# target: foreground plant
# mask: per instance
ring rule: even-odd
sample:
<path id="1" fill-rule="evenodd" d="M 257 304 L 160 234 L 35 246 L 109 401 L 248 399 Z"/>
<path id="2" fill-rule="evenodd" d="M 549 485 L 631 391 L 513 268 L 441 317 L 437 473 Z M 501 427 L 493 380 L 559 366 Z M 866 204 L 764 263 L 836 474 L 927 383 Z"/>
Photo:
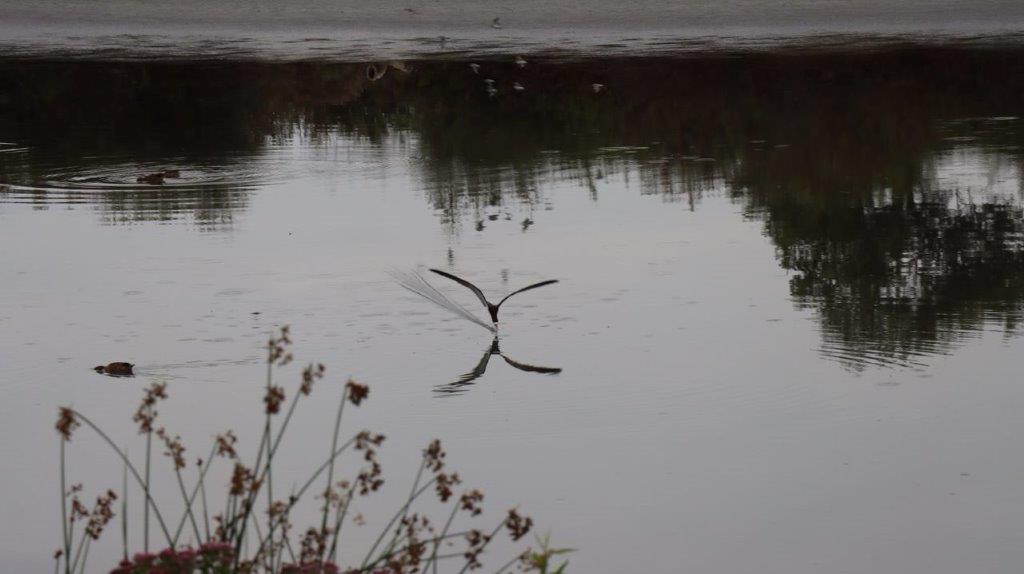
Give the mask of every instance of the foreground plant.
<path id="1" fill-rule="evenodd" d="M 327 370 L 319 363 L 304 368 L 301 382 L 289 402 L 284 388 L 273 383 L 273 370 L 291 362 L 289 329 L 285 327 L 268 341 L 263 425 L 253 462 L 246 464 L 238 452 L 238 437 L 230 430 L 216 437 L 205 459 L 196 460 L 191 488 L 187 483 L 186 449 L 178 436 L 157 425 L 159 403 L 167 399 L 166 385 L 156 382 L 145 389 L 143 399 L 133 418 L 144 438 L 145 457 L 141 469 L 94 421 L 70 407 L 60 408 L 56 428 L 60 436 L 60 461 L 62 500 L 62 545 L 55 555 L 55 571 L 69 574 L 84 572 L 90 546 L 114 517 L 113 504 L 121 499 L 123 559 L 111 574 L 214 574 L 259 573 L 277 574 L 382 573 L 394 574 L 438 572 L 441 564 L 461 573 L 482 567 L 480 558 L 502 529 L 516 542 L 531 530 L 533 521 L 513 508 L 490 530 L 454 528 L 458 515 L 469 518 L 482 514 L 483 492 L 469 488 L 455 495 L 462 479 L 446 468 L 446 454 L 438 440 L 432 440 L 424 450 L 410 492 L 357 564 L 348 556 L 342 569 L 339 542 L 346 521 L 363 522 L 360 513 L 351 514 L 353 501 L 381 490 L 385 478 L 376 454 L 386 437 L 364 430 L 341 442 L 341 425 L 346 405 L 358 407 L 368 398 L 369 388 L 349 379 L 342 388 L 327 455 L 299 489 L 284 496 L 274 494 L 274 458 L 301 398 L 310 395 Z M 80 501 L 81 485 L 67 486 L 67 448 L 76 430 L 84 424 L 116 453 L 125 468 L 120 496 L 111 489 L 99 496 L 91 510 Z M 171 464 L 182 508 L 176 522 L 167 521 L 168 512 L 158 506 L 151 492 L 152 450 L 155 437 Z M 130 555 L 128 545 L 127 498 L 130 478 L 143 497 L 142 551 Z M 548 571 L 547 557 L 564 551 L 549 549 L 545 540 L 540 552 L 525 550 L 497 571 L 507 571 L 517 564 L 524 570 Z M 319 522 L 297 532 L 289 517 L 298 504 L 315 495 L 320 513 Z M 207 474 L 217 462 L 232 468 L 225 494 L 214 503 L 208 495 Z M 429 493 L 451 508 L 441 524 L 414 510 L 416 502 Z M 348 478 L 337 479 L 337 459 L 349 450 L 359 452 L 364 466 Z M 164 550 L 150 553 L 150 536 L 154 522 Z M 75 536 L 76 523 L 85 522 L 84 532 Z M 462 550 L 452 550 L 461 539 Z"/>

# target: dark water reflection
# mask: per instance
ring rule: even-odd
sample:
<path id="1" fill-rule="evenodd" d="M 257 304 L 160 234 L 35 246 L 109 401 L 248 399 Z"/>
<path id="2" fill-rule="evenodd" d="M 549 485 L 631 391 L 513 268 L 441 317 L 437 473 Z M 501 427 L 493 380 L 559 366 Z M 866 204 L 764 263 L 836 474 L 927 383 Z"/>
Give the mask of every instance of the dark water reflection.
<path id="1" fill-rule="evenodd" d="M 601 181 L 613 178 L 638 178 L 640 191 L 698 211 L 704 197 L 723 194 L 763 227 L 775 247 L 779 265 L 790 273 L 790 293 L 798 306 L 814 309 L 822 326 L 822 353 L 858 370 L 872 364 L 916 366 L 927 356 L 948 353 L 964 340 L 994 327 L 1008 336 L 1018 334 L 1024 305 L 1024 224 L 1020 117 L 1024 117 L 1024 53 L 1017 49 L 890 49 L 852 53 L 722 54 L 706 57 L 514 62 L 511 57 L 470 61 L 350 63 L 126 63 L 5 61 L 0 68 L 0 203 L 30 203 L 40 209 L 67 204 L 99 207 L 101 223 L 189 220 L 202 229 L 228 229 L 260 189 L 303 173 L 304 161 L 341 135 L 381 155 L 396 140 L 407 152 L 430 207 L 452 235 L 467 225 L 485 234 L 490 223 L 514 218 L 509 206 L 528 206 L 529 216 L 514 215 L 524 234 L 544 222 L 544 185 L 569 181 L 601 203 Z M 182 178 L 159 185 L 138 184 L 139 174 L 180 168 Z M 471 373 L 438 391 L 451 392 L 483 373 L 494 346 Z"/>
<path id="2" fill-rule="evenodd" d="M 516 361 L 507 356 L 501 351 L 498 337 L 496 336 L 485 350 L 478 363 L 468 372 L 449 383 L 435 387 L 434 392 L 440 396 L 449 396 L 463 393 L 486 373 L 489 364 L 492 357 L 497 356 L 501 358 L 510 366 L 524 372 L 552 375 L 561 373 L 562 368 L 532 365 Z"/>

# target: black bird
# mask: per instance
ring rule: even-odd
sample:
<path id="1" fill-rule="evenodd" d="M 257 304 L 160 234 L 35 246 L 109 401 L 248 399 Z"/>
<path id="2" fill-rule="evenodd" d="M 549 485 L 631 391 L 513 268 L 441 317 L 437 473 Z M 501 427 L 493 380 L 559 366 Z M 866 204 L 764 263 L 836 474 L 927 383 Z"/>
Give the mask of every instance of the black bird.
<path id="1" fill-rule="evenodd" d="M 512 296 L 526 291 L 558 282 L 558 280 L 548 280 L 533 284 L 515 291 L 507 295 L 496 304 L 493 304 L 488 301 L 481 290 L 470 282 L 449 273 L 436 269 L 431 268 L 430 271 L 437 274 L 452 280 L 470 289 L 486 307 L 495 326 L 498 324 L 498 311 L 501 305 Z"/>

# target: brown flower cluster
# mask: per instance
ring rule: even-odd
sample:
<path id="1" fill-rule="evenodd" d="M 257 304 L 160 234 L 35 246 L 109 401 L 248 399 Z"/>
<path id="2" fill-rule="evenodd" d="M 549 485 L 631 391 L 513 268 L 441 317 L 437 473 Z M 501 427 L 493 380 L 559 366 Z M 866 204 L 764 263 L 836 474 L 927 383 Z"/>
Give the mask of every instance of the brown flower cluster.
<path id="1" fill-rule="evenodd" d="M 81 501 L 78 496 L 82 489 L 82 485 L 79 483 L 72 486 L 66 494 L 66 496 L 71 498 L 70 509 L 68 520 L 72 524 L 81 519 L 87 518 L 90 514 L 89 510 Z"/>
<path id="2" fill-rule="evenodd" d="M 440 440 L 434 439 L 428 446 L 424 452 L 426 468 L 436 473 L 440 471 L 444 466 L 444 458 L 447 456 L 441 446 Z"/>
<path id="3" fill-rule="evenodd" d="M 133 421 L 139 423 L 139 432 L 143 434 L 149 433 L 153 431 L 153 423 L 156 418 L 158 413 L 155 408 L 156 403 L 160 400 L 167 398 L 165 383 L 154 383 L 145 389 L 143 400 L 133 417 Z"/>
<path id="4" fill-rule="evenodd" d="M 288 326 L 282 326 L 278 336 L 271 336 L 268 342 L 268 363 L 274 365 L 283 366 L 292 361 L 292 355 L 287 349 L 291 343 L 290 336 L 290 330 Z"/>
<path id="5" fill-rule="evenodd" d="M 325 501 L 325 505 L 340 509 L 348 504 L 350 496 L 350 491 L 353 490 L 351 483 L 346 480 L 342 480 L 333 485 L 326 488 L 322 496 Z"/>
<path id="6" fill-rule="evenodd" d="M 255 492 L 258 488 L 261 482 L 256 480 L 254 472 L 241 464 L 236 462 L 231 477 L 229 494 L 238 496 L 249 492 Z"/>
<path id="7" fill-rule="evenodd" d="M 382 470 L 380 464 L 374 460 L 369 468 L 365 468 L 357 475 L 356 482 L 359 494 L 364 496 L 376 491 L 385 483 L 382 477 Z"/>
<path id="8" fill-rule="evenodd" d="M 379 489 L 383 484 L 382 469 L 376 457 L 376 450 L 372 447 L 379 446 L 385 440 L 385 436 L 381 434 L 374 434 L 365 430 L 360 432 L 354 437 L 355 450 L 364 451 L 364 459 L 370 463 L 369 467 L 363 469 L 356 477 L 356 488 L 360 495 L 364 496 Z"/>
<path id="9" fill-rule="evenodd" d="M 428 548 L 427 543 L 421 540 L 421 534 L 427 533 L 428 537 L 432 537 L 435 530 L 429 519 L 425 516 L 414 513 L 403 518 L 398 528 L 406 542 L 404 547 L 386 560 L 384 571 L 390 573 L 397 574 L 414 573 L 418 572 Z"/>
<path id="10" fill-rule="evenodd" d="M 491 536 L 483 533 L 477 529 L 473 529 L 466 534 L 466 539 L 469 546 L 463 555 L 466 561 L 465 568 L 469 570 L 479 569 L 482 565 L 478 558 L 491 539 Z"/>
<path id="11" fill-rule="evenodd" d="M 215 440 L 216 444 L 216 455 L 232 459 L 237 459 L 237 453 L 235 450 L 234 446 L 237 442 L 237 438 L 233 431 L 229 430 L 223 434 L 217 436 Z"/>
<path id="12" fill-rule="evenodd" d="M 314 366 L 313 364 L 308 365 L 303 371 L 302 376 L 302 382 L 299 389 L 299 392 L 304 395 L 310 395 L 314 383 L 324 377 L 325 371 L 325 366 L 319 363 Z"/>
<path id="13" fill-rule="evenodd" d="M 510 509 L 505 524 L 513 540 L 517 541 L 527 534 L 531 529 L 533 522 L 531 518 L 519 515 L 515 509 Z"/>
<path id="14" fill-rule="evenodd" d="M 441 502 L 447 502 L 453 494 L 452 487 L 461 483 L 461 480 L 457 473 L 446 474 L 442 472 L 436 474 L 435 490 Z"/>
<path id="15" fill-rule="evenodd" d="M 327 532 L 322 532 L 316 528 L 311 527 L 302 535 L 300 546 L 300 563 L 305 564 L 318 562 L 326 549 L 326 544 Z"/>
<path id="16" fill-rule="evenodd" d="M 478 516 L 482 511 L 482 506 L 481 506 L 484 496 L 482 492 L 476 489 L 474 489 L 463 494 L 460 499 L 460 505 L 461 509 L 471 513 L 472 516 Z"/>
<path id="17" fill-rule="evenodd" d="M 180 436 L 176 435 L 172 438 L 163 427 L 156 431 L 157 436 L 164 442 L 166 449 L 165 455 L 172 458 L 176 469 L 178 470 L 183 469 L 186 465 L 184 456 L 185 448 L 181 442 Z"/>
<path id="18" fill-rule="evenodd" d="M 362 430 L 354 438 L 354 445 L 356 450 L 361 451 L 365 451 L 364 457 L 366 461 L 371 462 L 376 460 L 376 451 L 371 447 L 376 446 L 380 446 L 385 439 L 385 436 L 381 434 L 374 434 L 366 430 Z"/>
<path id="19" fill-rule="evenodd" d="M 111 507 L 117 496 L 113 491 L 109 490 L 104 494 L 97 497 L 96 503 L 87 523 L 85 531 L 88 536 L 94 540 L 98 540 L 107 524 L 113 519 L 114 513 Z"/>
<path id="20" fill-rule="evenodd" d="M 281 405 L 285 399 L 285 393 L 282 387 L 274 385 L 268 387 L 264 398 L 265 408 L 265 412 L 268 414 L 277 414 L 280 410 Z"/>
<path id="21" fill-rule="evenodd" d="M 60 407 L 58 419 L 55 427 L 59 434 L 62 436 L 63 440 L 70 441 L 73 432 L 80 424 L 77 419 L 73 410 L 68 407 Z"/>
<path id="22" fill-rule="evenodd" d="M 345 384 L 349 401 L 355 406 L 359 406 L 363 400 L 367 399 L 369 392 L 369 387 L 366 385 L 361 385 L 350 379 Z"/>
<path id="23" fill-rule="evenodd" d="M 272 503 L 267 510 L 268 516 L 273 519 L 284 515 L 288 511 L 289 507 L 288 502 L 283 501 L 279 500 Z"/>

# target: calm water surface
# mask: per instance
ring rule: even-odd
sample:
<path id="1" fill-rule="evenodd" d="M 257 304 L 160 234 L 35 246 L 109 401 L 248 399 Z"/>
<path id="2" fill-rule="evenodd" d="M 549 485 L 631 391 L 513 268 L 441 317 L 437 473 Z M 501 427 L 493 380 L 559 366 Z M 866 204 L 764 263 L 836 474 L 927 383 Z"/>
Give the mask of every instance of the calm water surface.
<path id="1" fill-rule="evenodd" d="M 140 453 L 129 419 L 144 384 L 167 381 L 171 398 L 160 414 L 199 457 L 214 434 L 230 426 L 252 441 L 261 419 L 262 343 L 275 326 L 292 325 L 297 362 L 279 375 L 291 386 L 306 360 L 325 362 L 330 376 L 296 422 L 282 464 L 294 482 L 328 446 L 334 394 L 349 375 L 372 386 L 371 400 L 346 424 L 388 434 L 383 461 L 391 490 L 359 508 L 371 523 L 352 532 L 351 547 L 362 547 L 411 480 L 419 447 L 435 436 L 445 440 L 453 466 L 499 510 L 519 503 L 558 543 L 578 548 L 571 565 L 580 572 L 1016 572 L 1024 559 L 1024 463 L 1019 455 L 1024 304 L 1024 50 L 909 48 L 854 52 L 694 55 L 686 58 L 532 59 L 522 68 L 509 56 L 464 60 L 358 63 L 0 61 L 0 381 L 0 455 L 6 460 L 0 554 L 11 571 L 39 571 L 58 543 L 56 408 L 68 403 L 93 416 Z M 492 356 L 491 335 L 404 291 L 387 273 L 423 265 L 452 270 L 495 295 L 550 277 L 562 283 L 516 297 L 503 308 L 500 350 L 512 362 L 561 369 L 559 373 L 530 372 Z M 120 467 L 93 438 L 83 433 L 73 441 L 71 469 L 89 492 L 120 484 Z M 137 377 L 117 380 L 92 373 L 91 366 L 117 360 L 136 362 Z M 111 535 L 89 558 L 98 573 L 120 553 Z M 471 293 L 438 277 L 434 284 L 481 314 Z M 149 186 L 136 178 L 163 169 L 180 169 L 180 177 Z"/>

